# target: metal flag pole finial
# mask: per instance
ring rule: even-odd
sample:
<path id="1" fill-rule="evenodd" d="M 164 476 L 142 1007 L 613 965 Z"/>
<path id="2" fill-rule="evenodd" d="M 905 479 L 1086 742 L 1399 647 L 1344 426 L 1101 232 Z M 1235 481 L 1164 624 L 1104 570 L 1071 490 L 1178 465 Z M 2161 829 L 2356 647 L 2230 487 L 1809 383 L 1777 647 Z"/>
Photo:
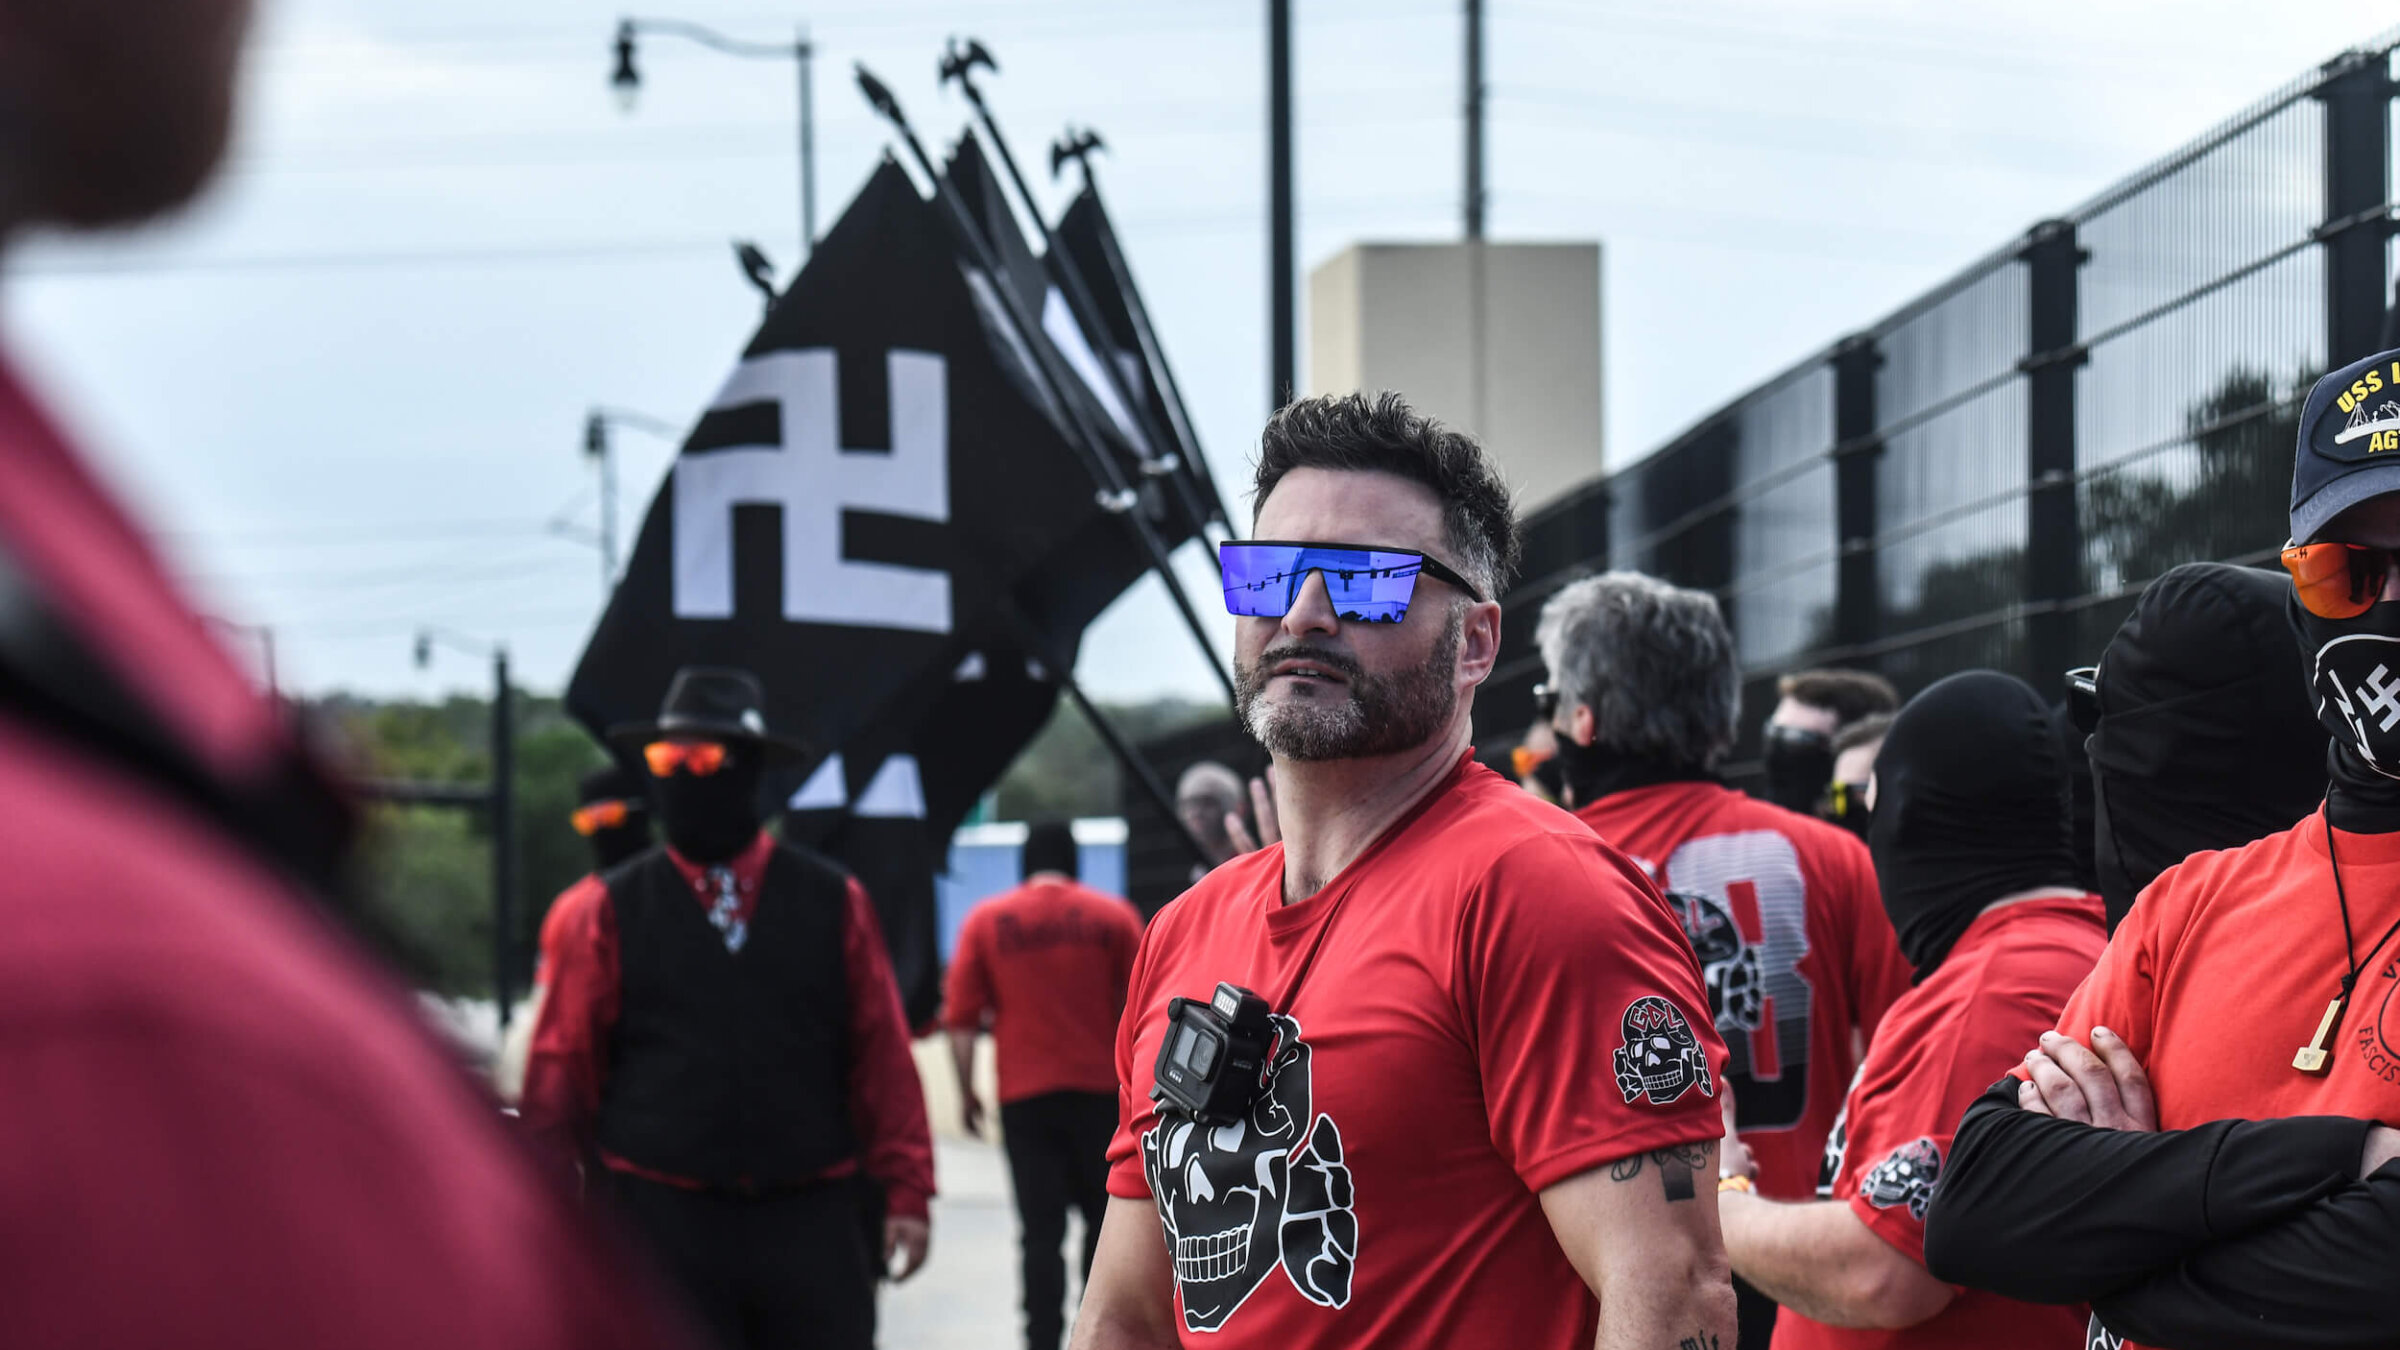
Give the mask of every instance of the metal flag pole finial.
<path id="1" fill-rule="evenodd" d="M 945 83 L 955 80 L 969 101 L 1025 211 L 1039 231 L 1046 255 L 1053 262 L 1060 292 L 1077 327 L 1089 336 L 1106 336 L 1108 330 L 1090 288 L 1071 256 L 1060 246 L 972 74 L 979 65 L 997 71 L 996 63 L 978 41 L 953 38 L 940 69 Z M 1146 444 L 1140 448 L 1144 476 L 1167 479 L 1171 497 L 1186 516 L 1196 536 L 1206 540 L 1210 513 L 1191 483 L 1177 472 L 1186 463 L 1202 463 L 1176 427 L 1173 441 L 1154 422 L 1146 396 L 1114 362 L 1101 361 L 1101 373 Z"/>
<path id="2" fill-rule="evenodd" d="M 948 41 L 939 69 L 941 83 L 966 79 L 979 66 L 996 74 L 1000 71 L 996 60 L 978 39 L 970 38 L 962 40 L 954 35 Z"/>
<path id="3" fill-rule="evenodd" d="M 1233 680 L 1217 656 L 1208 630 L 1174 570 L 1168 549 L 1142 510 L 1106 445 L 1069 389 L 1075 378 L 1050 346 L 1041 325 L 1013 286 L 1005 284 L 1005 271 L 992 246 L 926 152 L 890 89 L 859 64 L 855 66 L 859 86 L 874 109 L 891 123 L 909 153 L 932 186 L 935 204 L 950 226 L 958 245 L 992 283 L 988 290 L 1025 351 L 1032 354 L 1031 374 L 1064 421 L 1064 440 L 1083 463 L 1105 503 L 1113 497 L 1130 508 L 1114 512 L 1131 528 L 1186 626 L 1201 649 L 1203 660 L 1231 703 L 1236 700 Z"/>
<path id="4" fill-rule="evenodd" d="M 1054 179 L 1063 176 L 1066 165 L 1071 161 L 1081 168 L 1087 188 L 1092 184 L 1091 156 L 1106 149 L 1105 141 L 1091 128 L 1076 128 L 1070 125 L 1050 147 L 1050 159 Z"/>

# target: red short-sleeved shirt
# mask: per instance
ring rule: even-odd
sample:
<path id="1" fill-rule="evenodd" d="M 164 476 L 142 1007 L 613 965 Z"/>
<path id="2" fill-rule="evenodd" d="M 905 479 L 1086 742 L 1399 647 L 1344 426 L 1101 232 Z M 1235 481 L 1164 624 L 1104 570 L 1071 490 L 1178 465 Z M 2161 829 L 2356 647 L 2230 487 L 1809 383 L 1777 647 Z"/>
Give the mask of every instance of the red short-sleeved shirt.
<path id="1" fill-rule="evenodd" d="M 2294 1053 L 2311 1043 L 2349 965 L 2321 809 L 2292 828 L 2236 849 L 2197 854 L 2162 874 L 2140 897 L 2056 1025 L 2060 1031 L 2087 1044 L 2093 1026 L 2106 1026 L 2123 1038 L 2149 1072 L 2162 1129 L 2180 1129 L 2224 1118 L 2269 1119 L 2306 1115 L 2339 1115 L 2400 1125 L 2400 937 L 2368 963 L 2339 1028 L 2326 1039 L 2331 1064 L 2321 1077 L 2293 1068 Z M 2335 842 L 2360 957 L 2400 918 L 2400 836 L 2336 831 Z"/>
<path id="2" fill-rule="evenodd" d="M 947 979 L 944 1021 L 953 1030 L 991 1029 L 996 1045 L 1000 1102 L 1008 1103 L 1056 1091 L 1103 1093 L 1115 1090 L 1114 1040 L 1142 927 L 1130 903 L 1063 878 L 1038 879 L 977 905 L 963 924 Z"/>
<path id="3" fill-rule="evenodd" d="M 1934 974 L 1894 1004 L 1878 1030 L 1827 1152 L 1835 1170 L 1830 1197 L 1845 1202 L 1874 1233 L 1920 1265 L 1924 1259 L 1924 1217 L 1959 1120 L 1969 1105 L 2032 1047 L 2097 959 L 2106 941 L 2103 908 L 2097 896 L 2025 900 L 1983 914 L 1971 924 Z M 1918 1347 L 2003 1348 L 2076 1345 L 2085 1320 L 2083 1309 L 2022 1304 L 1986 1292 L 1967 1289 L 1934 1319 L 1893 1331 L 1831 1328 L 1786 1309 L 1777 1317 L 1774 1350 L 1897 1350 Z"/>
<path id="4" fill-rule="evenodd" d="M 1542 1188 L 1638 1151 L 1722 1135 L 1715 1087 L 1724 1052 L 1706 1020 L 1700 974 L 1675 918 L 1636 868 L 1568 817 L 1468 759 L 1419 808 L 1314 897 L 1281 905 L 1282 850 L 1275 846 L 1222 865 L 1154 919 L 1144 940 L 1116 1049 L 1123 1122 L 1110 1150 L 1112 1195 L 1156 1198 L 1173 1259 L 1184 1344 L 1285 1349 L 1400 1345 L 1475 1345 L 1584 1350 L 1596 1334 L 1597 1305 L 1558 1245 L 1536 1198 Z M 1170 997 L 1209 998 L 1220 980 L 1241 984 L 1280 1004 L 1320 930 L 1323 944 L 1290 1011 L 1272 1090 L 1241 1123 L 1213 1130 L 1156 1118 L 1149 1095 Z"/>
<path id="5" fill-rule="evenodd" d="M 1758 1192 L 1779 1200 L 1805 1200 L 1819 1185 L 1826 1141 L 1860 1061 L 1856 1045 L 1870 1039 L 1886 1009 L 1909 987 L 1911 974 L 1882 905 L 1866 846 L 1843 830 L 1711 782 L 1679 782 L 1613 792 L 1584 807 L 1577 816 L 1642 867 L 1668 896 L 1703 965 L 1712 1016 L 1729 1049 L 1728 1080 L 1736 1100 L 1739 1132 L 1759 1163 Z"/>

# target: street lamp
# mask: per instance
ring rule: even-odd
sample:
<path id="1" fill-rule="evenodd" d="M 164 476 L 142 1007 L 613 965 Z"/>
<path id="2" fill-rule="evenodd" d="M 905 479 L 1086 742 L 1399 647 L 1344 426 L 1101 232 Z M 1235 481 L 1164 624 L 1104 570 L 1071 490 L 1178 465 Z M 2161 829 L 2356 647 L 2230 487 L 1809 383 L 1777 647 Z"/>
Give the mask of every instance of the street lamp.
<path id="1" fill-rule="evenodd" d="M 422 627 L 414 638 L 414 661 L 420 671 L 430 667 L 437 644 L 491 659 L 493 675 L 493 691 L 490 721 L 490 757 L 489 809 L 493 851 L 492 874 L 494 917 L 494 983 L 499 1028 L 505 1033 L 511 1017 L 510 976 L 515 953 L 513 937 L 517 864 L 514 816 L 514 716 L 507 647 L 502 643 L 489 643 L 433 627 Z"/>
<path id="2" fill-rule="evenodd" d="M 617 524 L 617 479 L 615 451 L 609 432 L 612 426 L 622 425 L 654 435 L 673 444 L 680 442 L 683 432 L 668 421 L 636 410 L 596 406 L 588 410 L 584 429 L 583 450 L 586 459 L 594 463 L 600 475 L 600 527 L 598 532 L 604 596 L 613 587 L 618 571 Z"/>
<path id="3" fill-rule="evenodd" d="M 790 45 L 750 42 L 728 37 L 700 25 L 681 20 L 630 17 L 620 20 L 614 44 L 615 64 L 609 81 L 621 108 L 630 112 L 638 96 L 640 75 L 636 60 L 637 38 L 644 33 L 682 37 L 726 54 L 752 58 L 795 58 L 798 70 L 801 237 L 803 264 L 813 251 L 816 218 L 813 131 L 812 60 L 814 47 L 804 27 Z"/>

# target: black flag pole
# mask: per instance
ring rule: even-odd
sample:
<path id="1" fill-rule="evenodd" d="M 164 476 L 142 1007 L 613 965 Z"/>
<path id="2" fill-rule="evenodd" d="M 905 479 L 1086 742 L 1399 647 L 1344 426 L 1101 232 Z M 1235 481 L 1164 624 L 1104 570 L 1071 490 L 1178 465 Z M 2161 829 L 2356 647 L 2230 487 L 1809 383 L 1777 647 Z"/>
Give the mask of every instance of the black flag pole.
<path id="1" fill-rule="evenodd" d="M 1191 471 L 1210 488 L 1208 495 L 1213 517 L 1229 537 L 1239 537 L 1240 530 L 1227 515 L 1174 375 L 1111 229 L 1097 231 L 1097 249 L 1109 269 L 1109 278 L 1124 301 L 1139 350 Z M 1053 178 L 1060 176 L 1071 160 L 1080 168 L 1084 190 L 1098 203 L 1098 190 L 1090 156 L 1107 148 L 1097 133 L 1089 128 L 1068 128 L 1050 148 Z"/>
<path id="2" fill-rule="evenodd" d="M 1088 285 L 1071 255 L 1061 248 L 973 76 L 978 66 L 998 73 L 997 63 L 978 40 L 952 38 L 938 69 L 943 83 L 955 81 L 962 89 L 1043 241 L 1045 258 L 1053 264 L 1073 318 L 1087 336 L 1107 337 L 1108 330 Z M 1152 424 L 1146 400 L 1114 361 L 1101 361 L 1105 375 L 1149 442 L 1143 466 L 1145 474 L 1170 479 L 1175 497 L 1196 532 L 1205 542 L 1211 515 L 1187 479 L 1176 472 L 1184 463 L 1200 469 L 1200 461 L 1191 457 L 1191 446 L 1179 433 L 1174 450 L 1168 450 L 1160 429 Z"/>
<path id="3" fill-rule="evenodd" d="M 1193 830 L 1182 820 L 1174 796 L 1148 761 L 1106 714 L 1087 696 L 1054 646 L 1013 601 L 1003 609 L 1020 644 L 1037 655 L 1094 731 L 1172 826 L 1195 860 L 1205 865 L 1210 862 L 1206 848 Z"/>
<path id="4" fill-rule="evenodd" d="M 1108 509 L 1128 522 L 1199 647 L 1206 665 L 1221 685 L 1230 703 L 1235 701 L 1234 682 L 1218 660 L 1206 627 L 1174 572 L 1169 551 L 1139 507 L 1139 494 L 1129 487 L 1095 428 L 1089 423 L 1068 382 L 1071 373 L 1054 369 L 1054 354 L 1037 320 L 1023 312 L 1024 299 L 1010 285 L 990 246 L 930 160 L 893 93 L 861 64 L 855 67 L 859 87 L 873 108 L 893 125 L 916 164 L 930 182 L 960 247 L 984 270 L 999 309 L 1013 327 L 1019 347 L 1030 355 L 1033 374 L 1067 423 L 1065 440 L 1075 449 L 1098 488 Z"/>

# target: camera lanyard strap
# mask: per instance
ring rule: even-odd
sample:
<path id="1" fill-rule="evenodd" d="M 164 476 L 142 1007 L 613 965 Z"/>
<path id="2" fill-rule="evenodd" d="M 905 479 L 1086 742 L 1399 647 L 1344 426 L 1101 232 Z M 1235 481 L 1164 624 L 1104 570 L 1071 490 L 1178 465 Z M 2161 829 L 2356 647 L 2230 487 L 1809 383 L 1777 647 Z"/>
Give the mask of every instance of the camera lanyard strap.
<path id="1" fill-rule="evenodd" d="M 1357 883 L 1360 870 L 1419 820 L 1430 808 L 1456 788 L 1473 758 L 1466 754 L 1447 775 L 1379 835 L 1336 877 L 1341 889 L 1332 901 L 1286 992 L 1270 1006 L 1275 1013 L 1288 1016 L 1326 940 Z M 1278 868 L 1276 885 L 1280 888 L 1282 873 Z"/>
<path id="2" fill-rule="evenodd" d="M 1288 1016 L 1326 940 L 1355 886 L 1346 883 L 1341 892 L 1333 898 L 1293 977 L 1291 983 L 1282 996 L 1271 1005 L 1275 1013 Z"/>

